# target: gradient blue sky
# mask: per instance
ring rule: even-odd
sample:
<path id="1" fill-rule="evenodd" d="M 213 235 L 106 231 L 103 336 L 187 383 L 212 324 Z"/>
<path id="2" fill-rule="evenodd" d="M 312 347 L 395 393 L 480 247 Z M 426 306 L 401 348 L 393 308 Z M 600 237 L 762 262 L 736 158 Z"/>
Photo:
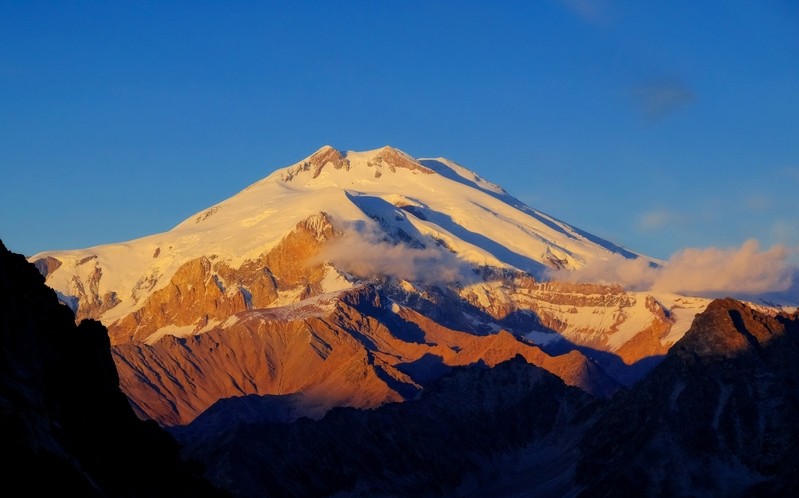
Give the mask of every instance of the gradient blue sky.
<path id="1" fill-rule="evenodd" d="M 379 1 L 357 2 L 1 2 L 0 10 L 0 235 L 10 249 L 30 255 L 41 250 L 74 248 L 126 240 L 169 229 L 188 216 L 231 195 L 274 170 L 299 160 L 326 143 L 343 150 L 365 150 L 391 144 L 415 156 L 447 156 L 502 186 L 529 205 L 637 251 L 663 258 L 684 247 L 736 246 L 753 237 L 765 247 L 778 243 L 799 247 L 799 3 L 794 1 L 683 1 L 543 0 L 490 2 Z"/>

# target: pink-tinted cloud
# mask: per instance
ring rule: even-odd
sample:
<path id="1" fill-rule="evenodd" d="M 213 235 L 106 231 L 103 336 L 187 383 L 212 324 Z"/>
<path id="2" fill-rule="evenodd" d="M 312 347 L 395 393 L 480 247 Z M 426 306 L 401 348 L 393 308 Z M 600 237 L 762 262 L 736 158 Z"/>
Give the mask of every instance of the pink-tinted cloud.
<path id="1" fill-rule="evenodd" d="M 633 290 L 647 290 L 716 297 L 730 295 L 751 295 L 785 291 L 791 286 L 792 276 L 796 269 L 791 267 L 788 261 L 791 251 L 783 245 L 776 245 L 766 250 L 761 250 L 756 240 L 748 240 L 740 248 L 689 248 L 675 253 L 661 267 L 651 267 L 644 259 L 629 260 L 616 256 L 573 272 L 561 271 L 551 273 L 551 278 L 573 281 L 619 283 Z"/>

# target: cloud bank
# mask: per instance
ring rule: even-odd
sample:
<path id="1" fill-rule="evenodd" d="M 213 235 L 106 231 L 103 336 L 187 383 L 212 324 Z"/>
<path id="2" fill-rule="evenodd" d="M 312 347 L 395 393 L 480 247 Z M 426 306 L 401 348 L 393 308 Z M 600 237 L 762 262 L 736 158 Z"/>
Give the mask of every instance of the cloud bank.
<path id="1" fill-rule="evenodd" d="M 376 275 L 389 276 L 400 279 L 428 284 L 464 282 L 474 278 L 469 266 L 452 253 L 436 245 L 433 241 L 424 248 L 416 248 L 403 243 L 389 242 L 385 240 L 386 234 L 377 230 L 357 230 L 351 227 L 345 231 L 343 236 L 328 244 L 317 259 L 323 261 L 328 261 L 341 270 L 359 277 L 368 278 Z"/>
<path id="2" fill-rule="evenodd" d="M 711 297 L 756 295 L 771 292 L 781 292 L 789 289 L 797 269 L 790 266 L 788 262 L 791 251 L 783 245 L 776 245 L 766 250 L 760 250 L 757 240 L 748 240 L 740 248 L 689 248 L 676 253 L 661 267 L 653 267 L 642 259 L 630 260 L 615 255 L 608 260 L 594 263 L 576 271 L 552 271 L 549 276 L 554 279 L 570 281 L 619 283 L 632 290 L 658 291 Z"/>

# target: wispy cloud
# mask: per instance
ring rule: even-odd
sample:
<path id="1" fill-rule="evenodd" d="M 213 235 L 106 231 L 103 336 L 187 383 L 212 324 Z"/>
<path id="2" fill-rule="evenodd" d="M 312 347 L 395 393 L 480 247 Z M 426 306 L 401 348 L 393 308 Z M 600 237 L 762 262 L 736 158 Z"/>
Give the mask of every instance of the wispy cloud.
<path id="1" fill-rule="evenodd" d="M 644 259 L 628 260 L 617 255 L 605 261 L 595 263 L 577 271 L 553 271 L 550 276 L 555 279 L 571 281 L 620 283 L 630 289 L 670 292 L 712 297 L 753 295 L 787 290 L 791 286 L 793 274 L 797 271 L 787 263 L 791 252 L 785 245 L 776 245 L 766 250 L 761 250 L 756 240 L 749 240 L 737 248 L 690 248 L 674 253 L 662 267 L 652 267 Z"/>
<path id="2" fill-rule="evenodd" d="M 328 261 L 340 269 L 356 276 L 366 278 L 380 275 L 429 284 L 460 282 L 466 282 L 475 277 L 469 266 L 452 253 L 440 247 L 431 239 L 425 248 L 415 248 L 406 244 L 386 241 L 386 234 L 376 227 L 363 227 L 347 226 L 342 236 L 327 245 L 314 262 Z"/>
<path id="3" fill-rule="evenodd" d="M 645 121 L 652 123 L 660 120 L 686 107 L 695 100 L 695 95 L 685 84 L 675 78 L 662 78 L 637 85 L 633 89 L 632 94 L 638 109 Z"/>

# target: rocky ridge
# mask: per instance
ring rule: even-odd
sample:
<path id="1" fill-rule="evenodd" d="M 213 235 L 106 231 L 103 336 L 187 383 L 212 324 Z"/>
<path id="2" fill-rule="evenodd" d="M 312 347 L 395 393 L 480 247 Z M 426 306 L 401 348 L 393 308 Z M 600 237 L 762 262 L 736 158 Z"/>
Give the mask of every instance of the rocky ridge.
<path id="1" fill-rule="evenodd" d="M 220 398 L 249 395 L 296 395 L 295 414 L 317 417 L 335 404 L 371 408 L 385 402 L 404 400 L 454 366 L 482 361 L 496 363 L 518 354 L 592 394 L 607 396 L 621 384 L 629 385 L 647 372 L 688 327 L 680 313 L 700 310 L 707 301 L 677 302 L 688 298 L 629 292 L 617 287 L 542 281 L 546 268 L 573 268 L 614 255 L 641 257 L 526 206 L 497 186 L 445 158 L 417 160 L 393 148 L 344 153 L 325 146 L 305 160 L 278 171 L 227 200 L 187 219 L 173 230 L 134 241 L 74 251 L 44 253 L 31 258 L 77 316 L 99 319 L 108 327 L 123 388 L 139 414 L 167 425 L 187 423 Z M 367 309 L 346 302 L 365 288 L 380 304 Z M 312 393 L 331 389 L 334 377 L 350 391 L 320 396 Z M 358 375 L 332 374 L 348 367 Z M 305 361 L 316 366 L 313 372 L 299 365 Z"/>
<path id="2" fill-rule="evenodd" d="M 72 311 L 59 303 L 55 293 L 44 285 L 44 278 L 23 256 L 10 253 L 0 241 L 0 287 L 3 297 L 0 303 L 0 427 L 3 490 L 6 495 L 21 493 L 36 496 L 59 494 L 93 497 L 106 496 L 224 496 L 194 473 L 194 468 L 179 460 L 177 443 L 154 423 L 137 420 L 119 387 L 119 379 L 113 363 L 106 329 L 96 321 L 86 319 L 76 326 Z M 146 473 L 139 471 L 144 460 L 148 466 Z"/>
<path id="3" fill-rule="evenodd" d="M 799 492 L 799 483 L 795 471 L 798 463 L 799 433 L 795 425 L 799 412 L 799 313 L 774 315 L 760 312 L 734 299 L 715 300 L 695 320 L 689 331 L 670 351 L 666 359 L 629 392 L 619 395 L 603 413 L 583 443 L 583 459 L 578 469 L 578 481 L 588 486 L 585 496 L 607 496 L 645 489 L 648 496 L 791 496 Z"/>
<path id="4" fill-rule="evenodd" d="M 374 407 L 385 402 L 404 400 L 451 367 L 483 360 L 493 364 L 521 353 L 529 361 L 561 376 L 568 383 L 601 397 L 611 394 L 636 362 L 665 353 L 670 343 L 664 339 L 674 321 L 651 298 L 641 305 L 642 297 L 615 287 L 538 282 L 521 272 L 499 272 L 487 283 L 452 289 L 384 278 L 365 283 L 350 282 L 335 268 L 315 259 L 329 242 L 341 236 L 324 213 L 303 221 L 270 251 L 234 270 L 223 261 L 204 257 L 184 264 L 171 279 L 170 285 L 149 295 L 142 308 L 109 326 L 123 389 L 140 415 L 167 425 L 186 424 L 217 400 L 228 396 L 304 394 L 294 414 L 318 417 L 334 406 Z M 608 350 L 607 337 L 625 327 L 625 311 L 635 307 L 651 321 L 642 325 L 635 340 L 626 342 L 621 355 L 592 354 Z M 364 310 L 351 307 L 346 301 L 366 290 L 380 304 Z M 578 307 L 590 313 L 596 328 L 568 321 Z M 351 392 L 321 397 L 312 393 L 332 387 L 335 378 Z M 361 370 L 360 377 L 329 375 L 345 363 Z M 333 275 L 340 290 L 325 293 Z M 543 337 L 556 344 L 533 345 Z M 547 331 L 527 339 L 529 330 Z M 319 344 L 325 344 L 326 355 L 319 357 Z"/>
<path id="5" fill-rule="evenodd" d="M 489 369 L 480 365 L 457 368 L 427 387 L 417 399 L 368 411 L 336 408 L 319 421 L 305 419 L 286 425 L 251 417 L 225 418 L 223 413 L 258 406 L 251 398 L 224 400 L 177 434 L 187 445 L 187 453 L 207 463 L 209 478 L 240 496 L 482 496 L 698 496 L 795 496 L 799 488 L 795 471 L 797 464 L 799 397 L 799 314 L 765 314 L 732 299 L 715 300 L 645 379 L 609 400 L 596 399 L 517 357 Z"/>
<path id="6" fill-rule="evenodd" d="M 318 418 L 335 406 L 374 408 L 385 403 L 411 399 L 426 385 L 450 371 L 452 367 L 479 363 L 492 366 L 517 355 L 559 376 L 568 384 L 577 386 L 596 396 L 607 397 L 620 387 L 594 363 L 577 351 L 558 356 L 550 356 L 532 343 L 520 339 L 505 331 L 488 335 L 478 335 L 449 329 L 410 309 L 393 304 L 386 308 L 383 294 L 373 286 L 368 285 L 335 294 L 326 294 L 287 308 L 254 310 L 236 315 L 220 328 L 214 328 L 205 333 L 181 338 L 166 336 L 151 345 L 135 342 L 118 345 L 113 349 L 123 388 L 140 414 L 164 425 L 182 425 L 188 423 L 219 399 L 245 395 L 295 396 L 291 416 L 280 421 L 289 421 L 299 416 Z"/>

